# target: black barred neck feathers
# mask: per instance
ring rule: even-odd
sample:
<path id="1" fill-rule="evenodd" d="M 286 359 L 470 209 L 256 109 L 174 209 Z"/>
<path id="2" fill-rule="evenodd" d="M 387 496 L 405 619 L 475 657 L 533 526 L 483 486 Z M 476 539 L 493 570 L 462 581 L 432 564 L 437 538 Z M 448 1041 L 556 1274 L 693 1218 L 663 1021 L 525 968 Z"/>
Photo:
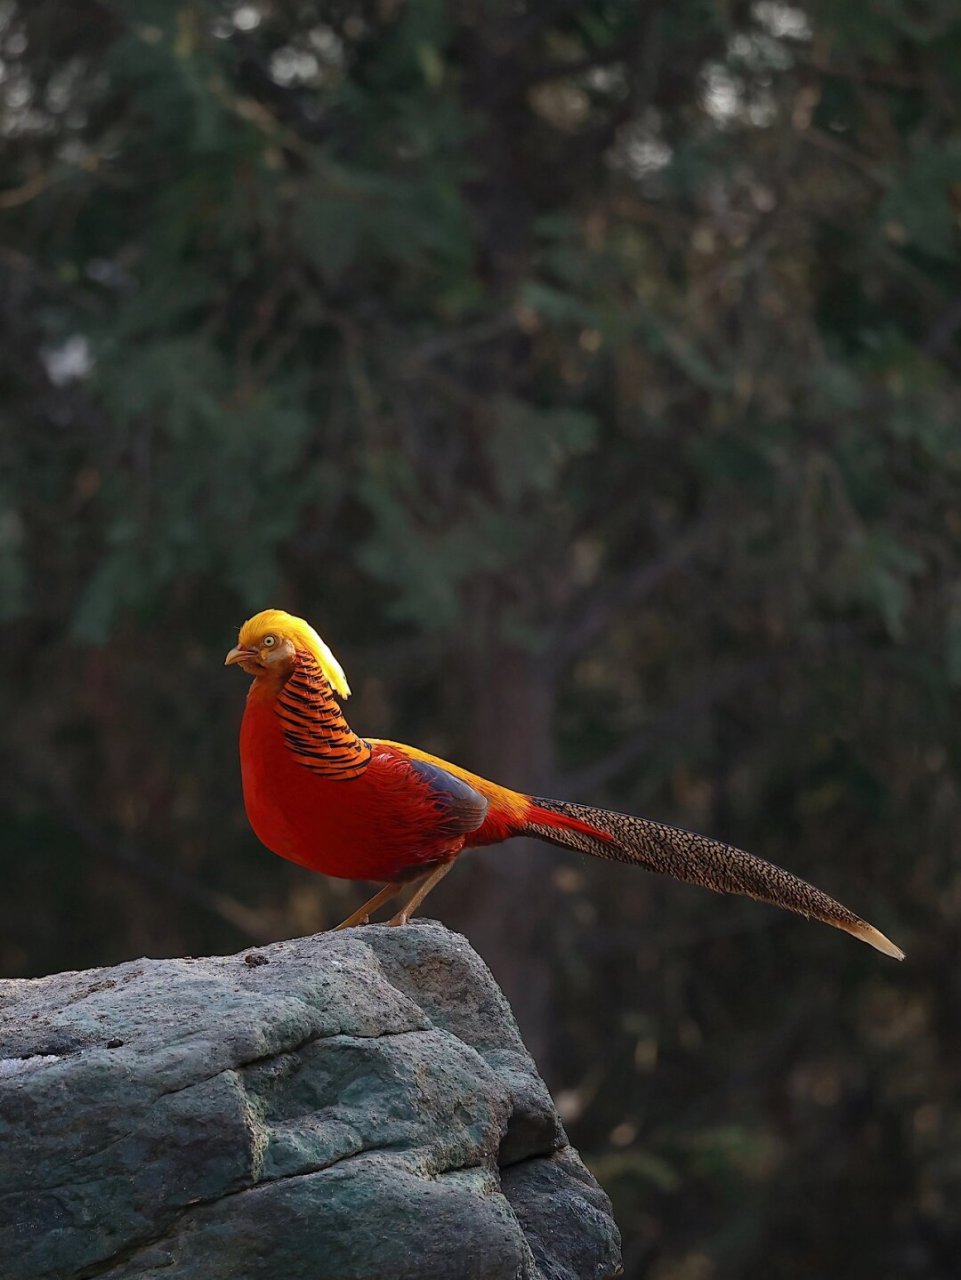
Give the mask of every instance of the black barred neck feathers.
<path id="1" fill-rule="evenodd" d="M 285 743 L 298 763 L 316 774 L 337 780 L 347 780 L 361 776 L 372 754 L 369 745 L 351 730 L 314 655 L 298 648 L 291 674 L 278 690 L 276 697 L 276 713 L 282 721 Z"/>

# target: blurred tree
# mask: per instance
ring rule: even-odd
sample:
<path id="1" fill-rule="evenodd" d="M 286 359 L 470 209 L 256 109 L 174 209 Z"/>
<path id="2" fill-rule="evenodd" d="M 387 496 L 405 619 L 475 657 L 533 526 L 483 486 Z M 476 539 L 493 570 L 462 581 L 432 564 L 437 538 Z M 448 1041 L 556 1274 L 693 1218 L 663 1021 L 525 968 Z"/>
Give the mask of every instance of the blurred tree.
<path id="1" fill-rule="evenodd" d="M 357 728 L 435 748 L 511 784 L 634 809 L 725 835 L 822 883 L 908 945 L 913 965 L 898 973 L 769 913 L 535 849 L 492 850 L 450 878 L 435 902 L 489 957 L 584 1146 L 616 1199 L 632 1276 L 851 1274 L 946 1276 L 957 1246 L 956 1173 L 944 1147 L 959 1124 L 952 1067 L 961 989 L 939 980 L 957 958 L 960 905 L 950 839 L 959 819 L 957 697 L 961 668 L 958 215 L 961 208 L 961 23 L 953 5 L 567 3 L 270 3 L 8 0 L 0 8 L 1 220 L 0 608 L 7 620 L 4 809 L 9 891 L 0 910 L 0 958 L 10 974 L 104 962 L 138 951 L 204 950 L 321 926 L 357 897 L 264 856 L 244 827 L 234 760 L 240 691 L 216 666 L 245 613 L 275 602 L 313 618 L 352 674 Z"/>

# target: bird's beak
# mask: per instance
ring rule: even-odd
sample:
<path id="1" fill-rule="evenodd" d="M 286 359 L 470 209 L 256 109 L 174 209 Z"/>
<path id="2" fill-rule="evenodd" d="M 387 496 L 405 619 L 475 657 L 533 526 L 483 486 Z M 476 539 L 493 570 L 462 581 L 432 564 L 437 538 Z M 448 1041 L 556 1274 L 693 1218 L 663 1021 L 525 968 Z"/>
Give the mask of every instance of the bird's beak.
<path id="1" fill-rule="evenodd" d="M 257 651 L 244 647 L 236 646 L 227 653 L 224 664 L 225 666 L 241 664 L 245 661 L 256 660 L 258 656 Z"/>

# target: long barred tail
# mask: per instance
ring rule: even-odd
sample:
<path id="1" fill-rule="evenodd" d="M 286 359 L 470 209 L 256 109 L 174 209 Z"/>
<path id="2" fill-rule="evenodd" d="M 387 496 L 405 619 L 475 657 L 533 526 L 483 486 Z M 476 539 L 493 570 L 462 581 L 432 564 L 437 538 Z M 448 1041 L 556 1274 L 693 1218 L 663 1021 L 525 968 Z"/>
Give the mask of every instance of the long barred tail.
<path id="1" fill-rule="evenodd" d="M 894 959 L 904 960 L 904 953 L 875 928 L 817 888 L 781 868 L 741 850 L 715 840 L 646 819 L 582 805 L 532 797 L 532 815 L 520 833 L 593 856 L 632 864 L 719 892 L 741 894 L 826 923 L 851 934 Z"/>

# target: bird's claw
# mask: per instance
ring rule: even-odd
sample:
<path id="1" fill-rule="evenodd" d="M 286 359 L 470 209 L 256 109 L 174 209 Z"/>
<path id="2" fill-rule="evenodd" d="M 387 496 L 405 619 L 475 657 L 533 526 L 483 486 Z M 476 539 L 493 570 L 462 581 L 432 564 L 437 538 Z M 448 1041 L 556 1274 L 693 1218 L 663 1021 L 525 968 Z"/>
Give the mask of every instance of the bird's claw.
<path id="1" fill-rule="evenodd" d="M 357 927 L 368 924 L 370 920 L 369 914 L 365 914 L 358 918 L 349 917 L 333 928 L 333 931 L 341 931 L 348 928 Z"/>

